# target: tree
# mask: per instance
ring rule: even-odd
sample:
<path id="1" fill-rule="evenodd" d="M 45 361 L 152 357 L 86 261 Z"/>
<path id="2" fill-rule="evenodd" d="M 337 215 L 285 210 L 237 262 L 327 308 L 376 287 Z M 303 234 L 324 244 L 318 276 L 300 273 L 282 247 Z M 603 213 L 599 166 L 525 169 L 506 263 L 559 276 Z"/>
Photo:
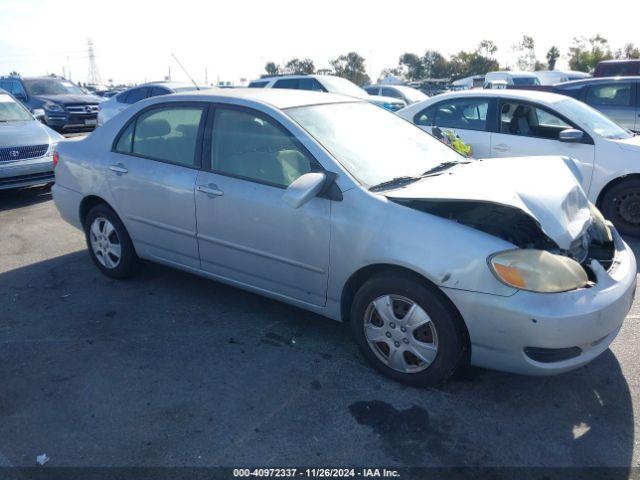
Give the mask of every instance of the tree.
<path id="1" fill-rule="evenodd" d="M 640 59 L 640 48 L 636 47 L 633 43 L 627 43 L 623 48 L 616 51 L 615 57 L 618 59 Z"/>
<path id="2" fill-rule="evenodd" d="M 449 62 L 440 52 L 433 50 L 427 50 L 424 55 L 422 60 L 424 67 L 426 77 L 431 78 L 446 78 L 450 76 L 450 67 Z"/>
<path id="3" fill-rule="evenodd" d="M 477 54 L 487 57 L 493 57 L 498 49 L 494 42 L 490 40 L 485 39 L 480 42 L 476 50 Z"/>
<path id="4" fill-rule="evenodd" d="M 370 83 L 370 78 L 366 72 L 365 63 L 365 59 L 356 52 L 350 52 L 345 55 L 341 55 L 335 59 L 331 60 L 330 63 L 334 71 L 335 75 L 347 79 L 360 86 Z"/>
<path id="5" fill-rule="evenodd" d="M 315 68 L 313 60 L 306 58 L 302 59 L 294 58 L 285 64 L 285 71 L 290 74 L 312 74 L 315 72 Z"/>
<path id="6" fill-rule="evenodd" d="M 280 74 L 281 73 L 281 69 L 278 65 L 273 62 L 268 62 L 265 66 L 265 70 L 267 74 L 271 76 Z"/>
<path id="7" fill-rule="evenodd" d="M 478 46 L 476 50 L 472 52 L 468 52 L 462 51 L 451 57 L 449 64 L 449 74 L 452 79 L 461 78 L 474 75 L 482 74 L 499 69 L 499 63 L 493 56 L 498 49 L 490 40 L 483 40 Z"/>
<path id="8" fill-rule="evenodd" d="M 548 70 L 555 70 L 556 63 L 560 56 L 560 52 L 558 48 L 556 46 L 552 46 L 548 51 L 546 55 L 546 57 L 548 64 Z"/>
<path id="9" fill-rule="evenodd" d="M 600 35 L 591 38 L 579 37 L 574 38 L 573 44 L 569 49 L 569 65 L 572 70 L 587 72 L 591 72 L 600 61 L 613 58 L 608 41 Z"/>
<path id="10" fill-rule="evenodd" d="M 537 62 L 535 54 L 535 42 L 532 36 L 523 35 L 522 40 L 517 44 L 512 47 L 514 51 L 518 52 L 519 54 L 517 61 L 518 68 L 521 70 L 532 71 L 536 68 L 538 62 Z"/>
<path id="11" fill-rule="evenodd" d="M 406 71 L 406 78 L 409 80 L 419 80 L 425 77 L 425 70 L 423 60 L 417 55 L 413 53 L 404 53 L 399 59 L 399 65 L 405 67 Z"/>

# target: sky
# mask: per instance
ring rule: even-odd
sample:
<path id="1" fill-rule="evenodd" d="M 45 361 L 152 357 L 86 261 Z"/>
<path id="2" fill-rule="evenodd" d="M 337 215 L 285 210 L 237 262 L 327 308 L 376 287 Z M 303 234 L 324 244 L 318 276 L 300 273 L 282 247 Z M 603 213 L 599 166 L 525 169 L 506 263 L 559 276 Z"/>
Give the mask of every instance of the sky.
<path id="1" fill-rule="evenodd" d="M 449 3 L 420 0 L 375 1 L 325 0 L 318 2 L 287 0 L 198 1 L 186 0 L 167 2 L 139 0 L 95 2 L 68 0 L 0 0 L 0 76 L 15 70 L 25 76 L 70 71 L 72 80 L 85 83 L 89 69 L 87 41 L 92 38 L 99 72 L 104 84 L 109 78 L 116 83 L 137 83 L 162 79 L 170 73 L 173 80 L 188 80 L 170 54 L 175 54 L 196 81 L 203 84 L 206 70 L 209 82 L 249 80 L 260 76 L 267 60 L 282 64 L 294 57 L 310 57 L 318 68 L 329 67 L 329 60 L 349 51 L 356 51 L 366 59 L 368 72 L 375 80 L 383 68 L 396 66 L 400 55 L 405 52 L 423 53 L 428 49 L 437 50 L 448 56 L 462 50 L 473 50 L 482 39 L 492 39 L 498 47 L 497 57 L 501 64 L 514 66 L 517 55 L 511 47 L 525 34 L 534 37 L 538 59 L 543 59 L 550 46 L 557 45 L 563 53 L 557 68 L 567 67 L 566 53 L 574 37 L 600 34 L 607 38 L 614 50 L 629 42 L 640 44 L 640 30 L 637 25 L 640 12 L 638 0 L 609 0 L 597 9 L 571 2 L 540 0 L 529 2 L 494 0 L 490 2 L 460 0 Z"/>

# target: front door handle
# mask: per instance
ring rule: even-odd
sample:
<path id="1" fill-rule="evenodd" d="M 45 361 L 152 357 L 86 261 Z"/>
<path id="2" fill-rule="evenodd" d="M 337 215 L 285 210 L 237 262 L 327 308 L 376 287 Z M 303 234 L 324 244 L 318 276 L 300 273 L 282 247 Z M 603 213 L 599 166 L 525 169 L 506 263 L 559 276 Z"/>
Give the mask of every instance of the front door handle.
<path id="1" fill-rule="evenodd" d="M 510 146 L 504 144 L 494 145 L 493 149 L 500 152 L 506 152 L 510 150 Z"/>
<path id="2" fill-rule="evenodd" d="M 125 174 L 128 173 L 128 170 L 123 164 L 119 163 L 114 165 L 110 165 L 109 168 L 111 171 L 115 172 L 119 175 Z"/>
<path id="3" fill-rule="evenodd" d="M 209 196 L 222 196 L 224 193 L 220 190 L 218 188 L 215 184 L 209 184 L 206 186 L 197 186 L 197 191 L 207 194 Z"/>

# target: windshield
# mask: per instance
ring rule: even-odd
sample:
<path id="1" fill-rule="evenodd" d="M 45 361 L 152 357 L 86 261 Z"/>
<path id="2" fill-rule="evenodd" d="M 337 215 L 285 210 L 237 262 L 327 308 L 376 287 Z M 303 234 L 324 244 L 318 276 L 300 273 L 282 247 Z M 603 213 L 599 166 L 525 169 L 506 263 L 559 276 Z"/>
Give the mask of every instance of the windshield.
<path id="1" fill-rule="evenodd" d="M 287 113 L 315 138 L 362 184 L 367 188 L 402 177 L 417 177 L 443 163 L 456 162 L 466 159 L 422 130 L 394 114 L 374 105 L 363 102 L 355 102 L 298 107 L 287 109 Z"/>
<path id="2" fill-rule="evenodd" d="M 512 77 L 513 84 L 519 86 L 527 86 L 540 85 L 539 79 L 536 77 Z"/>
<path id="3" fill-rule="evenodd" d="M 559 111 L 565 111 L 568 118 L 575 119 L 575 122 L 591 130 L 601 137 L 612 139 L 626 139 L 634 136 L 629 131 L 621 127 L 599 112 L 591 107 L 581 102 L 574 99 L 561 100 L 557 105 Z"/>
<path id="4" fill-rule="evenodd" d="M 331 93 L 347 95 L 359 98 L 368 98 L 369 96 L 366 91 L 350 81 L 346 79 L 327 75 L 319 78 L 324 87 Z"/>
<path id="5" fill-rule="evenodd" d="M 0 122 L 5 122 L 22 121 L 33 120 L 33 118 L 29 112 L 21 104 L 17 102 L 10 96 L 6 94 L 0 94 Z"/>
<path id="6" fill-rule="evenodd" d="M 23 82 L 27 90 L 30 95 L 48 95 L 73 94 L 84 95 L 85 93 L 81 88 L 68 81 L 51 78 L 40 78 L 36 79 L 24 79 Z"/>
<path id="7" fill-rule="evenodd" d="M 411 87 L 401 86 L 394 87 L 397 89 L 413 102 L 418 102 L 424 100 L 428 98 L 428 96 L 418 90 Z"/>

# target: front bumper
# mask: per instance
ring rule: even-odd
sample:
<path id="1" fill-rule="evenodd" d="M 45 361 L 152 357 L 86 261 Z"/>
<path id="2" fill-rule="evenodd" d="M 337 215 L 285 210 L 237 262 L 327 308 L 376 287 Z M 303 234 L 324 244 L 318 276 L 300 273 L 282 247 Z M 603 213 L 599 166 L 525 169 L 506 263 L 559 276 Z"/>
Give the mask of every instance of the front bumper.
<path id="1" fill-rule="evenodd" d="M 608 272 L 601 268 L 594 268 L 598 280 L 595 286 L 563 293 L 547 294 L 520 291 L 509 297 L 503 297 L 479 293 L 449 289 L 443 289 L 458 308 L 467 326 L 472 344 L 471 363 L 478 366 L 516 373 L 535 375 L 549 375 L 574 369 L 589 362 L 606 350 L 618 333 L 634 299 L 636 284 L 636 261 L 632 252 L 613 228 L 616 253 L 614 263 Z M 524 350 L 554 349 L 570 349 L 577 346 L 581 351 L 578 355 L 559 361 L 544 362 L 536 361 L 526 354 Z"/>
<path id="2" fill-rule="evenodd" d="M 54 181 L 54 174 L 51 154 L 40 157 L 12 162 L 4 162 L 0 163 L 0 190 L 25 187 L 29 186 L 49 183 Z"/>
<path id="3" fill-rule="evenodd" d="M 85 114 L 49 112 L 47 110 L 45 117 L 46 125 L 60 131 L 85 130 L 92 130 L 96 128 L 98 115 L 97 113 Z"/>

